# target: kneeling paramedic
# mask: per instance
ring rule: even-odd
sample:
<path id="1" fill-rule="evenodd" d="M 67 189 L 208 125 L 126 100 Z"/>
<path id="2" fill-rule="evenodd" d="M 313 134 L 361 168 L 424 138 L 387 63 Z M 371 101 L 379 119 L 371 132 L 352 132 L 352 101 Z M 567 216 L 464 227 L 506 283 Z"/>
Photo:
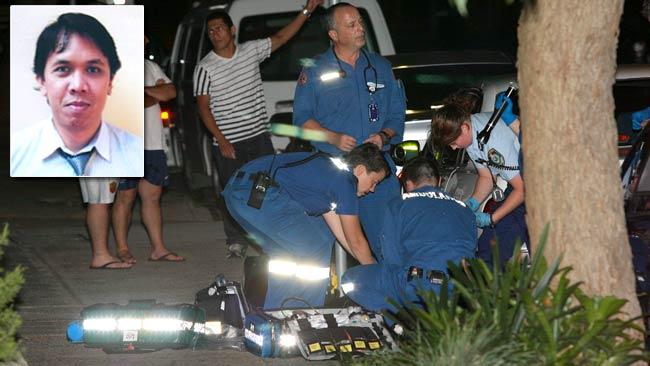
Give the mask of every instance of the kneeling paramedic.
<path id="1" fill-rule="evenodd" d="M 343 158 L 336 158 L 323 153 L 288 153 L 262 157 L 243 166 L 229 181 L 224 191 L 227 206 L 232 216 L 253 238 L 270 258 L 268 288 L 264 305 L 264 309 L 306 307 L 304 303 L 294 300 L 284 301 L 291 297 L 303 299 L 311 306 L 323 306 L 329 277 L 329 266 L 333 244 L 335 239 L 362 264 L 369 264 L 374 262 L 366 239 L 359 223 L 359 198 L 374 191 L 377 184 L 385 178 L 390 170 L 381 152 L 374 144 L 366 143 L 355 148 Z"/>
<path id="2" fill-rule="evenodd" d="M 504 123 L 496 123 L 486 141 L 481 143 L 478 137 L 485 128 L 490 119 L 491 113 L 480 113 L 472 114 L 455 104 L 447 104 L 433 113 L 430 138 L 434 144 L 440 147 L 449 146 L 453 149 L 466 148 L 469 156 L 476 164 L 479 176 L 472 196 L 466 203 L 475 213 L 477 226 L 484 229 L 478 243 L 478 256 L 491 266 L 493 265 L 491 248 L 496 240 L 498 244 L 500 265 L 503 266 L 511 257 L 518 239 L 528 244 L 528 233 L 525 221 L 524 190 L 524 182 L 520 172 L 520 143 L 517 135 Z M 500 176 L 509 183 L 505 193 L 505 198 L 498 203 L 493 213 L 478 212 L 480 205 L 496 188 L 496 176 Z"/>
<path id="3" fill-rule="evenodd" d="M 406 191 L 403 195 L 390 201 L 386 211 L 383 232 L 380 239 L 383 256 L 383 261 L 376 264 L 358 266 L 348 269 L 344 274 L 342 280 L 342 288 L 349 297 L 364 308 L 375 311 L 397 311 L 387 300 L 391 299 L 402 305 L 419 301 L 418 291 L 432 290 L 438 292 L 442 283 L 447 277 L 447 261 L 459 263 L 464 258 L 474 257 L 477 239 L 474 214 L 464 203 L 453 198 L 439 188 L 439 173 L 435 163 L 422 157 L 417 157 L 406 164 L 401 172 Z"/>

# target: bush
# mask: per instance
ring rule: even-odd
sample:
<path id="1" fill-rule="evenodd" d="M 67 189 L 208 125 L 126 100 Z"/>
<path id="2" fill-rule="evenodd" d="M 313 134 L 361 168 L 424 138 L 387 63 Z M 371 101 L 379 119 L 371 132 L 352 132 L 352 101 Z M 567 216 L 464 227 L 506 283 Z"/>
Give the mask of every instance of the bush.
<path id="1" fill-rule="evenodd" d="M 23 271 L 23 267 L 19 266 L 13 270 L 5 273 L 4 269 L 0 266 L 0 275 L 4 274 L 0 279 L 0 361 L 11 361 L 18 358 L 18 344 L 15 338 L 16 333 L 22 322 L 19 315 L 13 308 L 13 302 L 24 282 Z M 0 232 L 0 259 L 4 254 L 4 248 L 9 244 L 9 231 L 8 226 L 6 223 L 1 234 Z"/>
<path id="2" fill-rule="evenodd" d="M 432 292 L 421 292 L 424 308 L 413 305 L 401 309 L 395 319 L 404 325 L 406 332 L 400 343 L 400 351 L 360 360 L 361 364 L 450 365 L 497 365 L 516 364 L 539 365 L 624 365 L 650 359 L 643 349 L 642 341 L 633 338 L 628 334 L 643 331 L 630 320 L 620 320 L 621 310 L 626 301 L 612 296 L 588 296 L 580 288 L 580 283 L 571 283 L 567 276 L 571 267 L 560 268 L 560 257 L 553 261 L 549 266 L 542 254 L 546 243 L 547 231 L 545 231 L 538 247 L 538 252 L 530 265 L 523 265 L 514 261 L 507 263 L 503 271 L 498 264 L 491 270 L 481 259 L 470 259 L 464 267 L 449 263 L 454 291 L 449 291 L 445 283 L 439 295 Z"/>

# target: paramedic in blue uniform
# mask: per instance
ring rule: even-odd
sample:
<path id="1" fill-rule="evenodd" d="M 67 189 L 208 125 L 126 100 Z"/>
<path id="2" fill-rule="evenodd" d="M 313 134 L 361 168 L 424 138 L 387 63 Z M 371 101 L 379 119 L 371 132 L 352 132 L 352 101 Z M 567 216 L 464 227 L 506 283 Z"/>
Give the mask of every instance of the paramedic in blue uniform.
<path id="1" fill-rule="evenodd" d="M 404 167 L 401 174 L 407 193 L 390 201 L 386 213 L 384 227 L 381 237 L 383 261 L 377 264 L 357 266 L 347 270 L 342 279 L 342 287 L 349 297 L 364 308 L 375 311 L 389 310 L 394 312 L 397 310 L 387 300 L 392 299 L 403 305 L 412 302 L 418 302 L 418 290 L 432 290 L 438 292 L 443 280 L 447 278 L 447 261 L 459 263 L 464 258 L 474 257 L 476 242 L 476 232 L 474 214 L 464 203 L 453 198 L 439 188 L 439 173 L 435 163 L 422 157 L 418 157 L 410 161 Z"/>
<path id="2" fill-rule="evenodd" d="M 334 157 L 321 153 L 287 153 L 259 158 L 243 166 L 229 181 L 224 191 L 227 206 L 232 216 L 262 248 L 269 257 L 269 279 L 264 308 L 269 309 L 284 307 L 306 307 L 305 303 L 294 301 L 282 302 L 291 297 L 303 298 L 310 306 L 323 306 L 329 277 L 329 267 L 332 248 L 335 238 L 354 257 L 362 264 L 374 263 L 367 241 L 362 231 L 359 220 L 359 198 L 373 192 L 390 170 L 380 150 L 374 144 L 368 143 L 359 146 L 343 157 Z M 258 189 L 256 193 L 263 192 L 260 209 L 249 205 L 253 186 L 257 188 L 259 181 L 255 178 L 258 172 L 265 172 L 271 179 L 265 188 Z"/>
<path id="3" fill-rule="evenodd" d="M 327 137 L 326 141 L 312 143 L 317 150 L 339 155 L 365 142 L 370 142 L 387 151 L 389 144 L 401 142 L 404 129 L 405 105 L 403 92 L 393 75 L 390 63 L 383 57 L 363 49 L 366 42 L 364 23 L 359 11 L 348 3 L 341 2 L 328 8 L 326 17 L 329 37 L 333 45 L 302 70 L 296 88 L 293 110 L 293 125 L 325 132 Z M 378 235 L 380 231 L 386 202 L 391 198 L 399 195 L 399 183 L 392 173 L 377 189 L 376 193 L 361 199 L 360 216 L 363 228 L 375 255 L 379 257 Z"/>
<path id="4" fill-rule="evenodd" d="M 491 246 L 498 242 L 499 261 L 502 266 L 511 258 L 517 240 L 528 244 L 528 234 L 525 219 L 524 192 L 524 183 L 519 167 L 520 144 L 518 137 L 504 122 L 496 124 L 487 143 L 482 147 L 478 142 L 477 137 L 489 120 L 491 113 L 480 113 L 472 114 L 455 104 L 447 104 L 433 112 L 430 138 L 436 146 L 449 146 L 453 149 L 466 148 L 469 156 L 476 164 L 479 176 L 472 196 L 466 203 L 475 213 L 477 226 L 484 229 L 478 242 L 478 256 L 492 266 Z M 493 213 L 479 212 L 480 203 L 490 196 L 496 184 L 496 176 L 503 178 L 508 184 L 503 201 L 497 203 Z"/>

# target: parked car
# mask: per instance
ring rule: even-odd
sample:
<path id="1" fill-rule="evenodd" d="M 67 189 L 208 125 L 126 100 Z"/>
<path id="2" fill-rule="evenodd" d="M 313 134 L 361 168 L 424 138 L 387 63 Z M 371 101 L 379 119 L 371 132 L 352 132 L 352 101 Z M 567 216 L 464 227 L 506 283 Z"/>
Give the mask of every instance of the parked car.
<path id="1" fill-rule="evenodd" d="M 177 89 L 176 107 L 171 116 L 176 132 L 172 132 L 172 139 L 177 136 L 181 144 L 183 166 L 186 180 L 192 189 L 209 185 L 211 176 L 213 186 L 218 189 L 219 182 L 215 173 L 210 153 L 211 137 L 200 120 L 193 92 L 193 73 L 196 63 L 212 49 L 205 30 L 205 18 L 211 11 L 222 9 L 229 13 L 237 30 L 237 40 L 241 43 L 246 41 L 270 36 L 287 24 L 297 15 L 304 4 L 304 0 L 213 0 L 201 2 L 186 15 L 178 27 L 170 62 L 170 75 Z M 295 85 L 302 65 L 312 57 L 326 50 L 329 44 L 324 25 L 324 9 L 319 7 L 293 39 L 275 52 L 260 67 L 266 101 L 267 114 L 272 121 L 290 123 Z M 367 49 L 385 55 L 394 53 L 394 47 L 380 7 L 376 0 L 359 0 L 355 2 L 367 26 Z M 274 147 L 281 151 L 289 141 L 286 137 L 272 136 Z"/>
<path id="2" fill-rule="evenodd" d="M 430 129 L 431 110 L 441 104 L 441 100 L 452 92 L 463 87 L 479 87 L 484 92 L 480 112 L 493 111 L 496 94 L 507 89 L 511 85 L 516 85 L 516 72 L 514 64 L 507 56 L 498 52 L 484 51 L 457 51 L 455 52 L 436 52 L 396 55 L 389 57 L 393 65 L 395 75 L 404 85 L 407 97 L 407 107 L 404 140 L 414 140 L 419 142 L 421 147 L 425 145 Z M 619 160 L 621 165 L 638 137 L 638 132 L 632 131 L 631 113 L 650 106 L 650 65 L 644 64 L 618 65 L 613 90 L 615 105 L 614 115 L 616 119 L 619 135 Z M 475 169 L 462 150 L 456 151 L 446 149 L 438 156 L 444 174 L 447 178 L 448 191 L 460 199 L 472 193 L 466 188 L 472 184 L 458 184 L 458 179 L 471 179 Z M 649 188 L 638 187 L 642 190 L 628 203 L 629 209 L 647 207 L 647 194 L 642 194 L 644 189 L 650 196 L 650 178 L 647 178 Z M 631 197 L 630 186 L 632 169 L 627 169 L 622 175 L 626 197 Z M 518 113 L 518 98 L 514 98 L 515 113 Z M 500 187 L 505 188 L 505 182 L 499 181 Z M 639 176 L 638 183 L 647 182 Z M 453 172 L 463 172 L 463 174 L 450 174 Z M 424 152 L 429 153 L 430 149 L 426 148 Z M 460 190 L 454 194 L 454 188 Z"/>

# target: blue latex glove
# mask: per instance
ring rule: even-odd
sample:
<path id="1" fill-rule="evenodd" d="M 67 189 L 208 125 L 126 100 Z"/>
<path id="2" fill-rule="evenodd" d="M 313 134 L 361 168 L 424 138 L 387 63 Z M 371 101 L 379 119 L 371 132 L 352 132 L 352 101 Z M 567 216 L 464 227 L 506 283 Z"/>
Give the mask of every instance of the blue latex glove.
<path id="1" fill-rule="evenodd" d="M 636 131 L 641 130 L 642 126 L 641 123 L 649 119 L 650 119 L 650 107 L 647 108 L 633 113 L 632 114 L 632 128 Z"/>
<path id="2" fill-rule="evenodd" d="M 478 210 L 480 204 L 474 197 L 470 197 L 467 201 L 465 201 L 466 206 L 475 212 Z"/>
<path id="3" fill-rule="evenodd" d="M 476 223 L 478 227 L 482 228 L 487 227 L 492 225 L 491 215 L 489 213 L 481 212 L 477 212 L 475 213 L 476 219 Z"/>
<path id="4" fill-rule="evenodd" d="M 506 92 L 504 91 L 497 94 L 495 104 L 495 109 L 499 109 L 504 102 L 506 103 L 506 107 L 504 109 L 501 119 L 509 126 L 518 118 L 513 112 L 513 104 L 510 98 L 505 97 Z"/>

